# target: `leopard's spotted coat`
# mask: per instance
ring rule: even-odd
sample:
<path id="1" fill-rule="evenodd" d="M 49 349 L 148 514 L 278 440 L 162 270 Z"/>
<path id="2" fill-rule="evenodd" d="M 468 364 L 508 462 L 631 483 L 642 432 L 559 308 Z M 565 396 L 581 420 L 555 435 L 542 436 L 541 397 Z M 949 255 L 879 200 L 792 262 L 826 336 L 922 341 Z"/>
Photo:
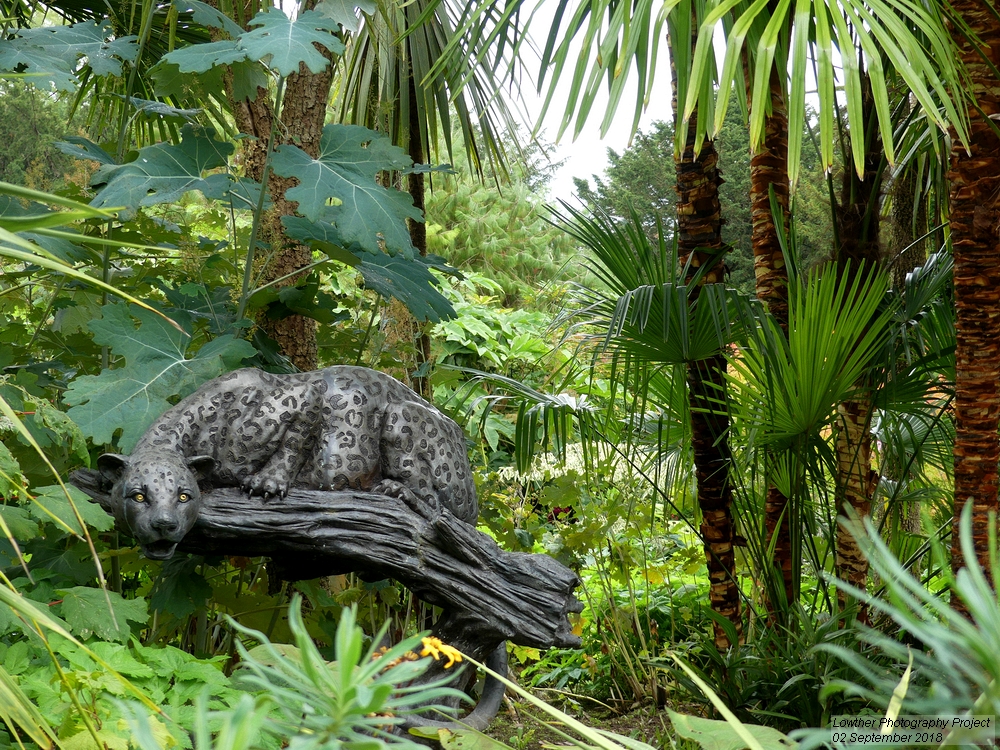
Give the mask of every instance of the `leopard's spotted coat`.
<path id="1" fill-rule="evenodd" d="M 196 480 L 201 476 L 216 486 L 240 486 L 255 494 L 283 496 L 292 488 L 367 491 L 392 495 L 433 511 L 443 507 L 467 523 L 475 523 L 478 514 L 476 493 L 462 428 L 402 383 L 380 372 L 361 367 L 337 366 L 309 373 L 276 375 L 253 369 L 238 370 L 207 383 L 157 419 L 140 440 L 130 457 L 103 455 L 99 466 L 116 481 L 114 491 L 125 505 L 126 517 L 145 551 L 158 550 L 157 557 L 170 556 L 174 546 L 193 525 L 199 495 Z"/>

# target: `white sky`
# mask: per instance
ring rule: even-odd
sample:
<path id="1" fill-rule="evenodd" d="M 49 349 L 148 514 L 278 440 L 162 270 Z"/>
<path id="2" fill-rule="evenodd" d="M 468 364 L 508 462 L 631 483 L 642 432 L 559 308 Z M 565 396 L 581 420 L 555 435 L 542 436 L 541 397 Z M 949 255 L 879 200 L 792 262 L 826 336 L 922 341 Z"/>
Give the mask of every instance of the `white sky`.
<path id="1" fill-rule="evenodd" d="M 607 165 L 607 149 L 611 148 L 620 153 L 628 146 L 633 116 L 633 98 L 619 104 L 618 112 L 607 135 L 602 139 L 600 132 L 600 124 L 605 111 L 605 101 L 594 108 L 584 129 L 575 141 L 572 140 L 572 129 L 568 130 L 557 146 L 554 160 L 567 159 L 566 163 L 557 171 L 549 186 L 549 201 L 560 199 L 569 200 L 575 191 L 573 177 L 590 179 L 593 174 L 602 175 Z M 639 128 L 645 130 L 653 120 L 669 120 L 671 116 L 669 94 L 652 102 L 640 121 Z M 565 98 L 552 107 L 556 121 L 544 134 L 551 140 L 556 134 L 559 116 L 564 109 Z M 669 79 L 658 79 L 658 86 L 663 86 L 669 93 Z"/>
<path id="2" fill-rule="evenodd" d="M 615 119 L 607 134 L 601 138 L 600 127 L 606 111 L 607 97 L 603 94 L 591 109 L 586 125 L 578 137 L 573 140 L 573 123 L 558 142 L 554 160 L 568 159 L 562 168 L 558 170 L 549 186 L 548 200 L 554 202 L 559 199 L 570 200 L 574 193 L 573 177 L 590 179 L 593 174 L 602 175 L 607 165 L 607 149 L 611 148 L 620 153 L 628 146 L 634 110 L 635 94 L 635 76 L 633 71 L 630 90 L 620 99 Z M 653 120 L 667 120 L 671 118 L 669 61 L 665 41 L 660 46 L 655 81 L 654 95 L 640 120 L 639 128 L 645 130 Z M 569 84 L 572 74 L 572 65 L 568 65 L 546 117 L 543 137 L 550 142 L 554 141 L 566 106 Z M 544 38 L 551 26 L 553 5 L 540 0 L 536 14 L 529 25 L 539 50 L 544 44 Z M 529 126 L 534 126 L 544 99 L 535 93 L 534 83 L 526 80 L 521 92 Z"/>

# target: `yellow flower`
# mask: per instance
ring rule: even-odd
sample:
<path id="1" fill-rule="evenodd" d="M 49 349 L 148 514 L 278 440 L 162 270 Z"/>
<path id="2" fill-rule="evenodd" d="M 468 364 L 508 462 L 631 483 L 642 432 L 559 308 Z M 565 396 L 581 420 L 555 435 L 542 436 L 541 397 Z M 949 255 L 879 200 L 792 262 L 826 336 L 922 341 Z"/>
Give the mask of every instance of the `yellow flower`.
<path id="1" fill-rule="evenodd" d="M 444 643 L 438 638 L 432 636 L 423 638 L 422 641 L 424 647 L 420 655 L 423 656 L 433 656 L 434 660 L 439 660 L 442 656 L 447 657 L 448 660 L 444 666 L 446 669 L 451 667 L 457 662 L 461 662 L 463 657 L 461 653 L 456 649 Z"/>

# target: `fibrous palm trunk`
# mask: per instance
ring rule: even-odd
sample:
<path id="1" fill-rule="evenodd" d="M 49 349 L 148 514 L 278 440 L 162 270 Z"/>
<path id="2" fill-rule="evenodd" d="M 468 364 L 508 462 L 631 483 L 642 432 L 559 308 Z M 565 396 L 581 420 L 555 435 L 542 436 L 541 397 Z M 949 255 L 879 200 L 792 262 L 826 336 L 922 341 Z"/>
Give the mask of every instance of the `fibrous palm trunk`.
<path id="1" fill-rule="evenodd" d="M 765 115 L 764 140 L 751 156 L 750 171 L 750 191 L 752 224 L 751 241 L 754 257 L 756 295 L 767 307 L 787 337 L 788 333 L 788 278 L 779 229 L 772 210 L 771 192 L 781 209 L 782 224 L 787 230 L 789 219 L 789 184 L 787 158 L 788 122 L 783 83 L 776 67 L 772 67 L 770 78 L 770 114 Z M 792 544 L 792 508 L 787 497 L 769 481 L 765 503 L 765 525 L 768 549 L 773 548 L 773 566 L 779 573 L 786 604 L 798 599 L 796 568 Z M 780 610 L 775 601 L 775 591 L 767 591 L 767 607 L 773 621 Z M 750 101 L 750 107 L 766 105 Z M 749 96 L 751 86 L 747 75 Z"/>
<path id="2" fill-rule="evenodd" d="M 422 373 L 412 378 L 412 384 L 415 390 L 428 400 L 433 400 L 431 391 L 430 378 L 426 372 L 431 356 L 430 338 L 426 325 L 411 317 L 415 337 L 417 360 L 417 371 Z M 408 128 L 408 152 L 415 166 L 424 163 L 425 157 L 419 112 L 417 108 L 418 91 L 411 62 L 409 69 L 409 78 L 410 106 Z M 407 187 L 415 208 L 423 215 L 426 207 L 425 192 L 425 174 L 421 172 L 414 172 L 408 176 Z M 426 256 L 428 251 L 426 225 L 423 221 L 408 219 L 409 231 L 412 244 L 421 256 Z"/>
<path id="3" fill-rule="evenodd" d="M 976 104 L 969 106 L 970 128 L 969 150 L 953 134 L 950 173 L 950 222 L 954 262 L 954 290 L 956 305 L 956 351 L 955 527 L 953 531 L 952 564 L 955 570 L 963 566 L 957 523 L 964 505 L 971 503 L 973 539 L 980 564 L 988 571 L 989 512 L 997 510 L 1000 412 L 1000 290 L 1000 139 L 987 119 L 1000 117 L 1000 83 L 995 72 L 1000 64 L 1000 18 L 993 0 L 952 0 L 952 10 L 960 17 L 971 33 L 955 28 L 952 33 L 968 71 Z M 973 45 L 966 35 L 978 39 L 979 44 Z"/>
<path id="4" fill-rule="evenodd" d="M 859 274 L 867 275 L 875 272 L 880 263 L 879 226 L 880 165 L 882 160 L 881 140 L 870 136 L 866 141 L 865 168 L 861 177 L 850 167 L 845 168 L 840 199 L 834 213 L 838 238 L 837 261 L 840 274 L 853 279 Z M 871 467 L 871 420 L 873 408 L 872 394 L 868 382 L 857 382 L 853 396 L 839 405 L 835 445 L 837 466 L 836 489 L 836 513 L 840 521 L 852 515 L 859 520 L 870 516 L 872 496 L 876 482 Z M 838 577 L 865 591 L 870 566 L 851 529 L 840 523 L 837 530 L 836 545 L 836 569 Z M 862 80 L 862 98 L 867 120 L 871 121 L 874 104 L 870 86 L 866 75 Z M 868 616 L 863 608 L 858 616 L 863 622 Z"/>
<path id="5" fill-rule="evenodd" d="M 731 507 L 732 488 L 729 476 L 731 460 L 728 444 L 728 419 L 724 402 L 726 361 L 722 353 L 688 365 L 688 379 L 693 451 L 698 487 L 698 501 L 702 517 L 701 527 L 710 581 L 710 601 L 712 610 L 733 623 L 738 640 L 742 640 L 742 623 L 740 609 L 740 593 L 735 576 L 734 525 Z M 717 165 L 718 157 L 712 142 L 706 140 L 698 156 L 694 152 L 694 127 L 688 129 L 684 150 L 675 161 L 677 176 L 678 250 L 684 263 L 693 253 L 692 268 L 698 268 L 710 261 L 715 265 L 703 278 L 703 283 L 722 283 L 725 271 L 724 262 L 715 259 L 711 251 L 721 249 L 721 205 L 717 194 L 721 179 Z M 716 647 L 722 650 L 732 645 L 724 629 L 716 622 L 714 629 Z"/>

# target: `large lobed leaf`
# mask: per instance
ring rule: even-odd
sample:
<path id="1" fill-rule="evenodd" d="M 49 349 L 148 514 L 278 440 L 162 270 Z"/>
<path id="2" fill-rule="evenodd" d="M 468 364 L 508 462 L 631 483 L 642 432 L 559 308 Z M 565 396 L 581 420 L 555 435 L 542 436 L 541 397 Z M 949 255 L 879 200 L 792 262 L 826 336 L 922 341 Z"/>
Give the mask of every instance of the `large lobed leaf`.
<path id="1" fill-rule="evenodd" d="M 244 31 L 211 7 L 199 2 L 189 2 L 178 5 L 183 10 L 190 11 L 197 23 L 224 30 L 231 38 L 182 48 L 169 53 L 162 58 L 162 63 L 176 65 L 181 72 L 203 73 L 218 65 L 229 65 L 244 61 L 261 61 L 284 78 L 298 71 L 302 63 L 313 73 L 318 73 L 326 69 L 330 62 L 314 45 L 321 45 L 335 55 L 343 54 L 344 43 L 334 35 L 342 24 L 349 25 L 356 22 L 352 5 L 347 12 L 348 3 L 344 4 L 340 13 L 306 11 L 294 19 L 273 8 L 257 14 L 250 22 L 251 31 Z"/>
<path id="2" fill-rule="evenodd" d="M 376 172 L 401 170 L 411 165 L 411 160 L 402 148 L 392 145 L 388 138 L 361 126 L 329 124 L 324 127 L 318 158 L 314 159 L 297 146 L 285 145 L 278 148 L 273 160 L 274 173 L 284 177 L 295 177 L 300 183 L 286 193 L 287 198 L 298 202 L 298 212 L 314 222 L 325 221 L 336 226 L 343 243 L 357 242 L 366 252 L 379 253 L 383 242 L 389 250 L 412 252 L 412 245 L 405 219 L 422 221 L 422 215 L 413 205 L 410 196 L 394 189 L 387 189 L 375 181 Z M 339 205 L 329 206 L 330 199 L 337 201 Z"/>
<path id="3" fill-rule="evenodd" d="M 144 625 L 148 619 L 146 602 L 143 598 L 125 599 L 119 594 L 92 587 L 77 586 L 60 592 L 63 598 L 61 608 L 63 617 L 80 640 L 87 640 L 92 634 L 105 641 L 127 642 L 132 633 L 129 622 Z M 109 617 L 107 602 L 110 601 L 113 618 Z"/>
<path id="4" fill-rule="evenodd" d="M 99 376 L 80 376 L 73 381 L 63 398 L 72 407 L 67 413 L 96 444 L 110 444 L 117 429 L 123 429 L 119 444 L 121 450 L 130 451 L 150 424 L 170 406 L 172 399 L 188 395 L 203 383 L 240 365 L 241 360 L 256 353 L 251 345 L 230 335 L 220 336 L 202 347 L 193 358 L 186 358 L 185 354 L 191 335 L 177 329 L 160 316 L 138 308 L 129 309 L 124 305 L 112 304 L 102 308 L 103 318 L 89 323 L 96 343 L 109 346 L 114 354 L 125 358 L 127 364 L 122 368 L 105 370 Z M 139 319 L 140 327 L 136 328 L 132 316 Z"/>
<path id="5" fill-rule="evenodd" d="M 454 308 L 437 288 L 438 281 L 429 270 L 435 267 L 445 271 L 451 270 L 436 256 L 422 257 L 413 253 L 390 255 L 381 251 L 367 252 L 356 243 L 345 243 L 336 226 L 324 221 L 311 222 L 301 217 L 282 217 L 287 236 L 324 252 L 333 259 L 357 268 L 364 278 L 365 286 L 387 298 L 395 298 L 402 302 L 416 319 L 437 322 L 455 317 Z"/>
<path id="6" fill-rule="evenodd" d="M 101 22 L 83 22 L 67 26 L 55 26 L 18 30 L 16 38 L 4 40 L 0 47 L 0 70 L 25 72 L 38 88 L 45 90 L 52 86 L 62 91 L 74 91 L 79 83 L 76 74 L 81 58 L 85 58 L 95 76 L 122 76 L 122 61 L 134 62 L 138 51 L 136 36 L 115 37 L 108 21 Z"/>
<path id="7" fill-rule="evenodd" d="M 269 58 L 268 65 L 284 78 L 298 71 L 301 62 L 314 74 L 323 71 L 329 63 L 313 44 L 322 45 L 335 54 L 343 54 L 344 44 L 332 34 L 340 29 L 338 21 L 319 12 L 310 10 L 291 20 L 283 13 L 272 10 L 258 14 L 249 24 L 255 28 L 241 36 L 239 44 L 251 59 L 258 60 Z"/>
<path id="8" fill-rule="evenodd" d="M 134 161 L 124 164 L 103 164 L 92 179 L 92 185 L 102 187 L 90 205 L 98 207 L 125 207 L 133 212 L 137 207 L 176 201 L 188 191 L 199 190 L 209 199 L 220 199 L 233 191 L 241 196 L 249 185 L 248 181 L 238 181 L 227 173 L 213 173 L 203 177 L 206 171 L 226 166 L 234 148 L 232 144 L 214 139 L 212 131 L 188 124 L 182 130 L 181 144 L 160 143 L 142 148 Z"/>
<path id="9" fill-rule="evenodd" d="M 86 526 L 99 531 L 108 531 L 114 527 L 114 519 L 108 514 L 88 496 L 76 487 L 67 486 L 65 490 L 57 484 L 33 489 L 36 501 L 26 508 L 29 515 L 41 523 L 51 523 L 54 516 L 66 527 L 75 531 L 81 530 L 76 516 L 77 512 Z M 76 509 L 75 513 L 65 493 L 68 492 Z"/>

